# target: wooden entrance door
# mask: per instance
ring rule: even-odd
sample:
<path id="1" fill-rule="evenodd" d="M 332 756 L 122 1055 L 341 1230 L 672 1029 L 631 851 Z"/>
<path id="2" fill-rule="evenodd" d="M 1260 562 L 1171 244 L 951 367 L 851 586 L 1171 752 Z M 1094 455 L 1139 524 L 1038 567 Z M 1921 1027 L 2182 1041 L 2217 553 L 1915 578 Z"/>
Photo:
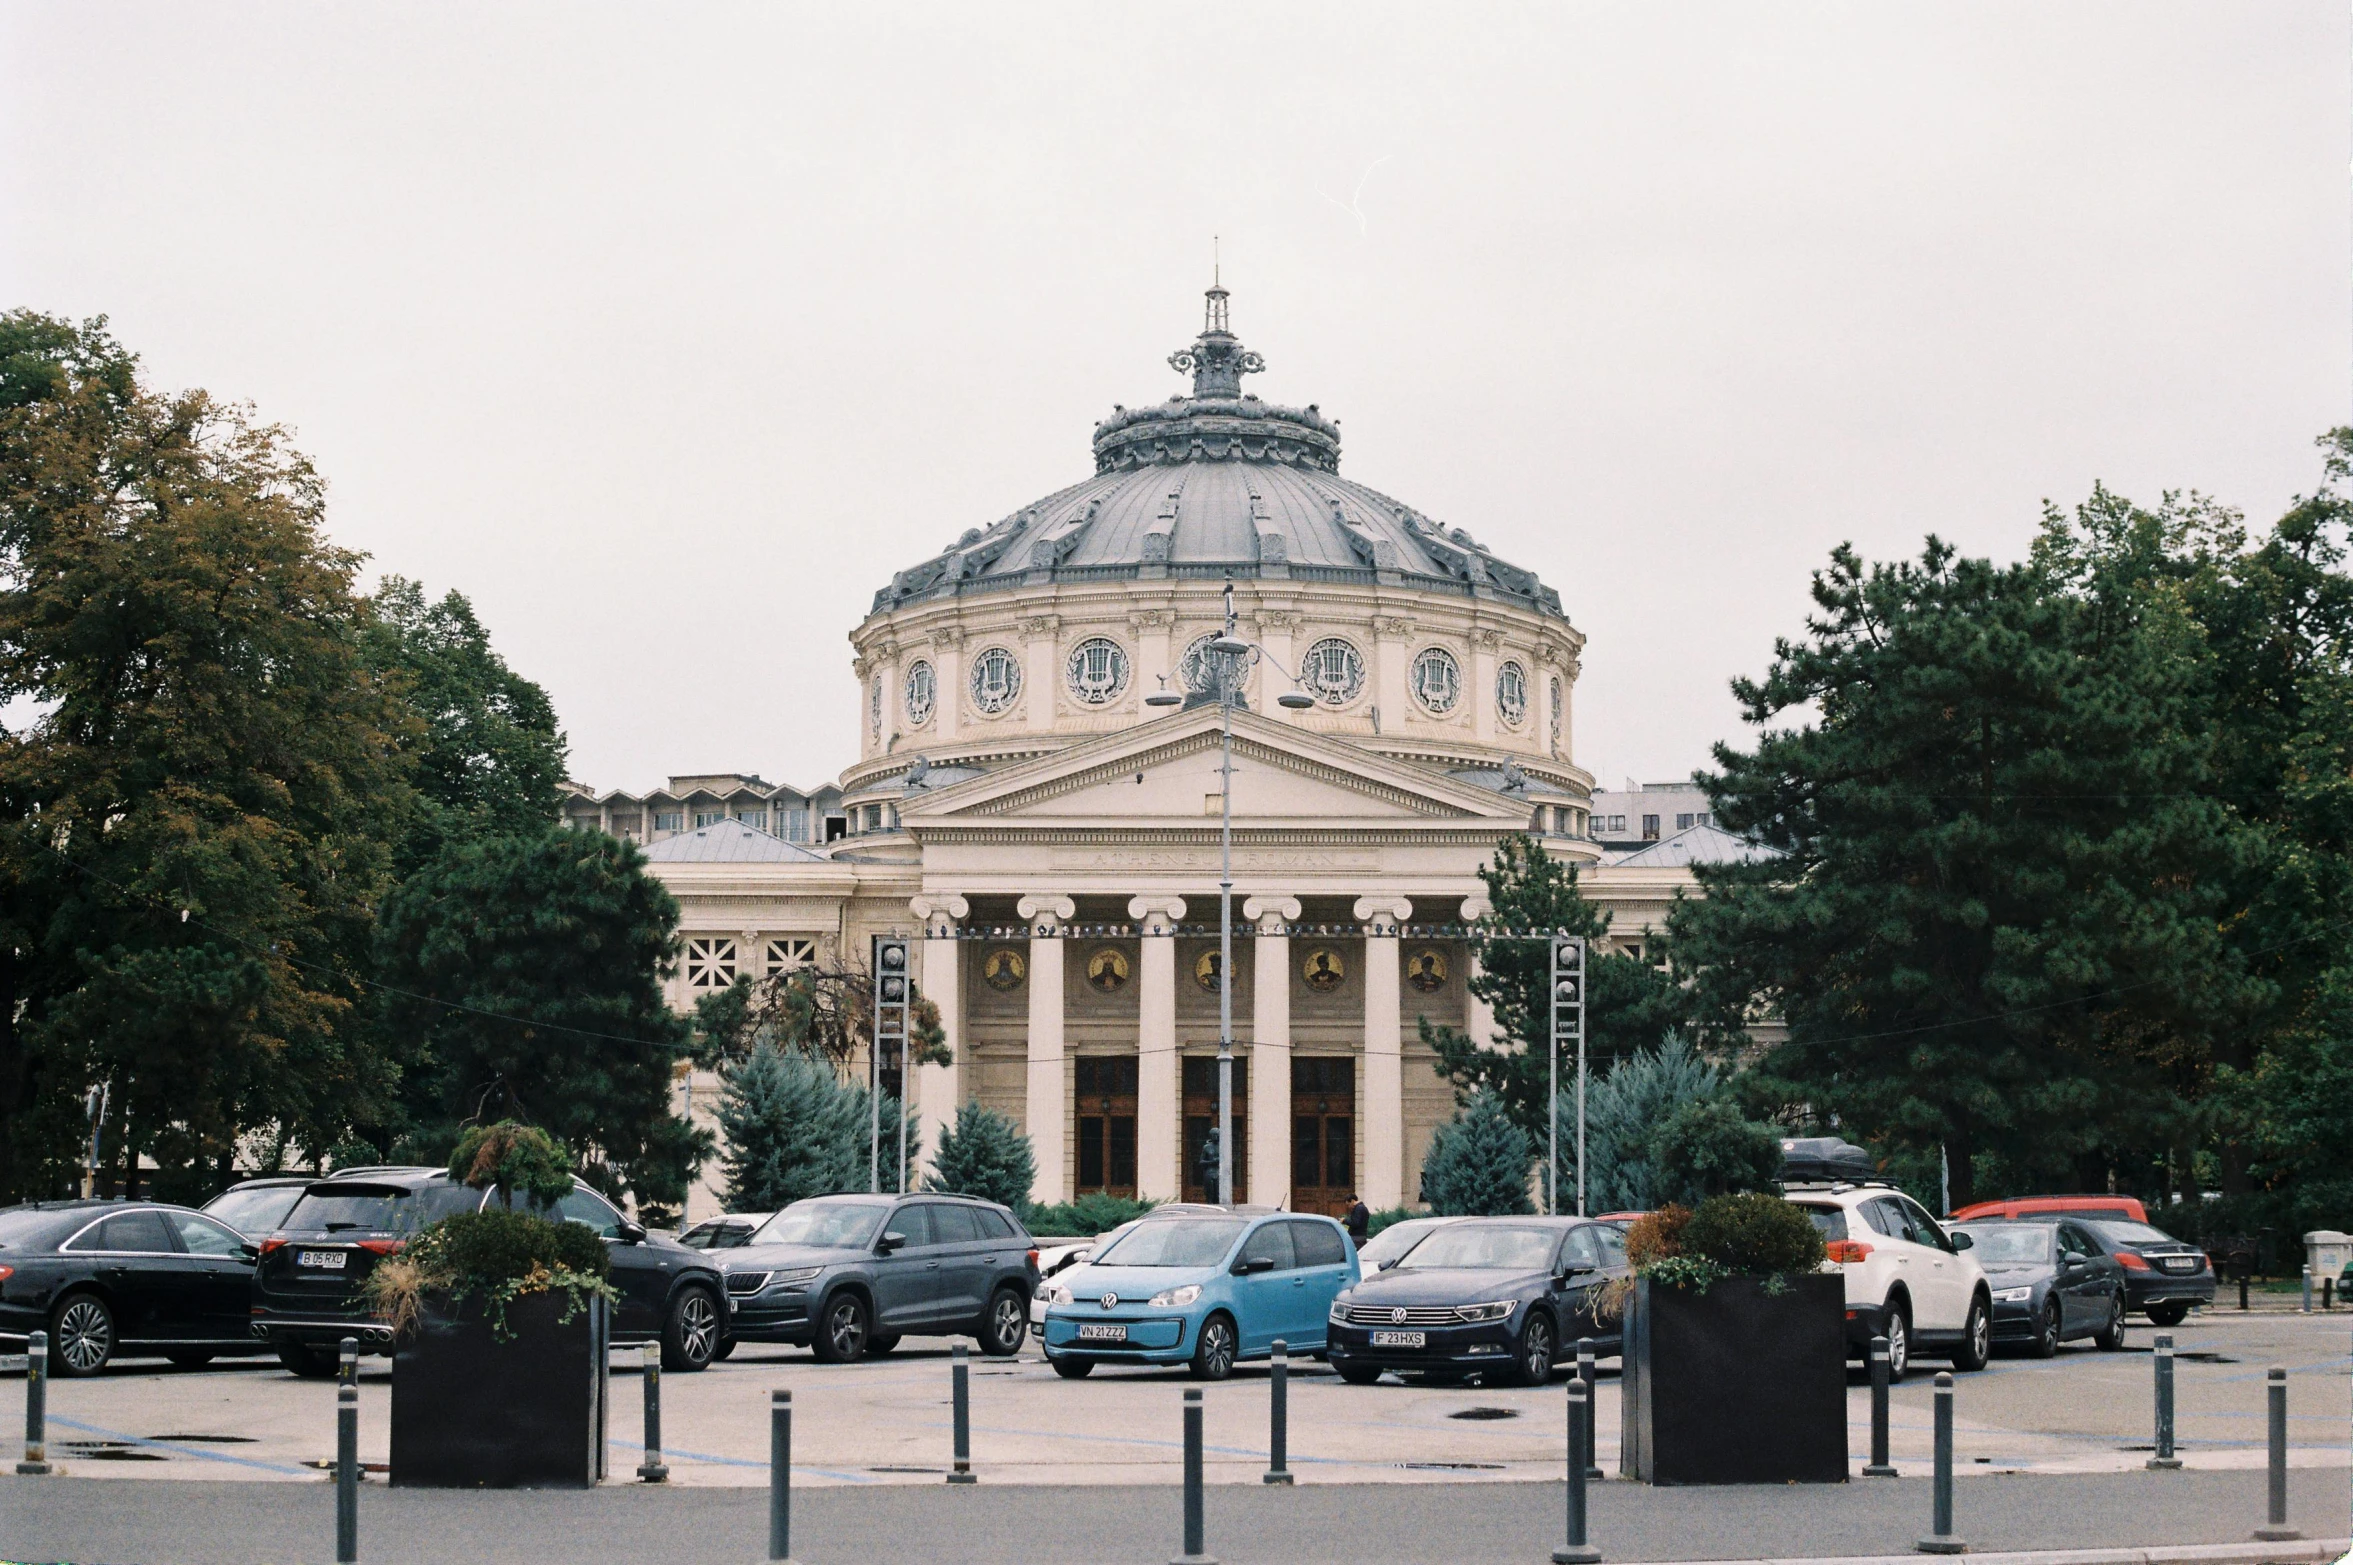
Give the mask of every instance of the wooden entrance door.
<path id="1" fill-rule="evenodd" d="M 1296 1056 L 1291 1060 L 1293 1137 L 1292 1148 L 1292 1210 L 1344 1218 L 1354 1193 L 1354 1058 Z"/>
<path id="2" fill-rule="evenodd" d="M 1080 1057 L 1075 1060 L 1075 1100 L 1077 1135 L 1077 1193 L 1099 1192 L 1132 1199 L 1136 1191 L 1136 1098 L 1138 1087 L 1138 1060 L 1134 1057 Z"/>
<path id="3" fill-rule="evenodd" d="M 1214 1185 L 1202 1181 L 1202 1155 L 1218 1115 L 1218 1063 L 1214 1057 L 1192 1056 L 1182 1061 L 1183 1119 L 1182 1172 L 1184 1199 L 1190 1202 L 1214 1202 L 1218 1196 Z M 1237 1203 L 1247 1200 L 1248 1157 L 1247 1109 L 1248 1093 L 1247 1057 L 1237 1052 L 1232 1061 L 1232 1198 Z"/>

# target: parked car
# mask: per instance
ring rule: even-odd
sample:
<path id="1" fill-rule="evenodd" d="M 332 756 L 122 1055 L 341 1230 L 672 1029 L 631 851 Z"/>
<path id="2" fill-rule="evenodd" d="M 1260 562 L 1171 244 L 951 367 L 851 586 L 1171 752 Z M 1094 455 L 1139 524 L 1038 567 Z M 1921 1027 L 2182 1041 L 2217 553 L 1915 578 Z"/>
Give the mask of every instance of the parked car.
<path id="1" fill-rule="evenodd" d="M 1972 1251 L 1992 1290 L 1994 1343 L 2024 1344 L 2035 1357 L 2051 1358 L 2063 1341 L 2090 1336 L 2102 1350 L 2115 1351 L 2125 1346 L 2125 1271 L 2076 1221 L 1996 1221 L 1954 1226 L 1953 1235 L 1967 1234 L 1975 1241 Z"/>
<path id="2" fill-rule="evenodd" d="M 1360 1272 L 1367 1277 L 1397 1264 L 1413 1247 L 1434 1230 L 1466 1219 L 1456 1217 L 1436 1216 L 1403 1219 L 1393 1223 L 1368 1239 L 1358 1252 Z"/>
<path id="3" fill-rule="evenodd" d="M 1037 1267 L 1040 1286 L 1032 1295 L 1029 1306 L 1030 1329 L 1042 1335 L 1047 1305 L 1045 1284 L 1063 1272 L 1088 1260 L 1095 1249 L 1130 1227 L 1131 1223 L 1121 1225 L 1109 1234 L 1093 1239 L 1039 1244 Z"/>
<path id="4" fill-rule="evenodd" d="M 1948 1235 L 1917 1202 L 1886 1185 L 1839 1183 L 1823 1186 L 1789 1185 L 1786 1197 L 1808 1211 L 1829 1247 L 1829 1261 L 1844 1274 L 1849 1357 L 1866 1356 L 1871 1338 L 1882 1335 L 1888 1339 L 1891 1375 L 1900 1380 L 1918 1352 L 1946 1356 L 1956 1371 L 1982 1370 L 1991 1351 L 1992 1292 L 1980 1267 L 1968 1252 L 1976 1241 L 1967 1233 Z"/>
<path id="5" fill-rule="evenodd" d="M 2216 1292 L 2216 1278 L 2209 1256 L 2198 1246 L 2177 1239 L 2146 1222 L 2094 1216 L 2080 1221 L 2087 1235 L 2121 1267 L 2127 1308 L 2143 1314 L 2157 1327 L 2179 1325 L 2193 1306 L 2211 1305 Z"/>
<path id="6" fill-rule="evenodd" d="M 118 1355 L 156 1353 L 185 1368 L 200 1365 L 219 1355 L 248 1355 L 258 1351 L 245 1322 L 256 1248 L 238 1231 L 203 1213 L 167 1204 L 80 1200 L 22 1205 L 0 1210 L 0 1338 L 21 1344 L 34 1329 L 49 1333 L 52 1372 L 65 1378 L 98 1374 Z"/>
<path id="7" fill-rule="evenodd" d="M 842 1195 L 792 1202 L 760 1229 L 749 1243 L 719 1256 L 734 1314 L 734 1334 L 743 1340 L 809 1346 L 823 1363 L 846 1363 L 892 1350 L 908 1334 L 976 1337 L 984 1354 L 1003 1357 L 1018 1352 L 1028 1332 L 1030 1299 L 1037 1287 L 1037 1248 L 1017 1216 L 999 1203 L 963 1196 Z"/>
<path id="8" fill-rule="evenodd" d="M 275 1230 L 314 1177 L 304 1176 L 271 1176 L 242 1181 L 204 1203 L 199 1210 L 255 1240 Z"/>
<path id="9" fill-rule="evenodd" d="M 1045 1356 L 1063 1378 L 1083 1378 L 1098 1364 L 1187 1364 L 1196 1378 L 1223 1380 L 1240 1360 L 1267 1357 L 1278 1338 L 1295 1354 L 1323 1352 L 1331 1300 L 1360 1277 L 1357 1253 L 1341 1225 L 1326 1216 L 1221 1212 L 1143 1219 L 1051 1285 L 1044 1336 Z"/>
<path id="10" fill-rule="evenodd" d="M 1953 1212 L 1949 1220 L 1956 1223 L 1994 1220 L 2046 1219 L 2060 1217 L 2119 1218 L 2135 1222 L 2147 1222 L 2145 1206 L 2136 1198 L 2105 1195 L 2027 1197 L 1974 1203 Z"/>
<path id="11" fill-rule="evenodd" d="M 347 1171 L 309 1184 L 276 1233 L 261 1241 L 251 1289 L 251 1335 L 273 1347 L 287 1368 L 304 1377 L 323 1378 L 335 1373 L 339 1341 L 354 1336 L 368 1353 L 390 1353 L 391 1330 L 371 1318 L 359 1292 L 370 1270 L 416 1232 L 447 1215 L 480 1210 L 498 1197 L 457 1182 L 443 1169 L 403 1167 Z M 705 1256 L 665 1236 L 650 1235 L 586 1185 L 576 1182 L 573 1190 L 542 1215 L 586 1225 L 607 1241 L 618 1302 L 612 1311 L 611 1340 L 617 1345 L 659 1340 L 665 1369 L 699 1371 L 721 1353 L 727 1334 L 726 1298 L 721 1273 Z"/>
<path id="12" fill-rule="evenodd" d="M 1520 1385 L 1544 1384 L 1562 1355 L 1573 1357 L 1578 1338 L 1593 1338 L 1598 1355 L 1620 1352 L 1620 1327 L 1598 1309 L 1603 1285 L 1628 1273 L 1623 1232 L 1611 1224 L 1576 1218 L 1513 1217 L 1457 1219 L 1426 1233 L 1390 1268 L 1364 1277 L 1338 1295 L 1329 1312 L 1328 1358 L 1342 1379 L 1352 1385 L 1369 1385 L 1390 1369 L 1436 1383 L 1459 1383 L 1472 1374 Z"/>
<path id="13" fill-rule="evenodd" d="M 772 1217 L 773 1213 L 731 1213 L 699 1222 L 679 1236 L 678 1242 L 689 1248 L 706 1251 L 738 1248 L 750 1241 L 757 1229 Z"/>

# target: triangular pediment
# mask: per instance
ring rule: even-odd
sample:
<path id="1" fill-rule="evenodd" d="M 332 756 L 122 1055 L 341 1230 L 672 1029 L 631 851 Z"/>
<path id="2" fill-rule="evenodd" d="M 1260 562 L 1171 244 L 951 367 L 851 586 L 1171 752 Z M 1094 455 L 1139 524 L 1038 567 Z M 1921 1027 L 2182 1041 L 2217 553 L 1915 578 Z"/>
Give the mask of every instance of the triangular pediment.
<path id="1" fill-rule="evenodd" d="M 1217 819 L 1221 741 L 1218 711 L 1209 706 L 1163 718 L 940 790 L 909 796 L 900 802 L 901 819 L 919 835 L 926 826 L 1035 824 L 1040 826 L 1197 827 Z M 1233 722 L 1235 820 L 1256 826 L 1391 825 L 1518 825 L 1527 820 L 1528 804 L 1301 728 L 1242 711 Z"/>

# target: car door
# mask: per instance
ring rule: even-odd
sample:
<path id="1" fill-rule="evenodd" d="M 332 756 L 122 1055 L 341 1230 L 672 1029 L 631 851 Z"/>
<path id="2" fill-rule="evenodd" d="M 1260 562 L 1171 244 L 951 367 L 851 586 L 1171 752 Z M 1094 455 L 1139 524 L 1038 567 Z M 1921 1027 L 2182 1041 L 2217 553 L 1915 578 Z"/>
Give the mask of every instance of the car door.
<path id="1" fill-rule="evenodd" d="M 672 1269 L 663 1264 L 663 1255 L 649 1245 L 626 1243 L 621 1240 L 622 1214 L 595 1191 L 578 1184 L 556 1204 L 553 1214 L 557 1220 L 584 1225 L 605 1241 L 611 1264 L 611 1281 L 618 1295 L 611 1327 L 614 1336 L 647 1337 L 659 1332 L 667 1302 Z"/>
<path id="2" fill-rule="evenodd" d="M 1899 1283 L 1910 1301 L 1914 1328 L 1938 1329 L 1935 1318 L 1941 1306 L 1928 1260 L 1902 1204 L 1893 1196 L 1875 1197 L 1856 1209 L 1878 1236 L 1877 1247 L 1884 1254 L 1892 1274 L 1887 1285 L 1890 1293 Z"/>
<path id="3" fill-rule="evenodd" d="M 1604 1263 L 1593 1228 L 1582 1227 L 1570 1229 L 1563 1237 L 1554 1262 L 1555 1279 L 1554 1292 L 1560 1343 L 1564 1351 L 1572 1349 L 1579 1338 L 1605 1336 L 1598 1310 L 1600 1289 L 1607 1280 L 1603 1270 Z"/>
<path id="4" fill-rule="evenodd" d="M 1294 1292 L 1296 1308 L 1283 1339 L 1289 1352 L 1305 1351 L 1325 1342 L 1332 1300 L 1353 1280 L 1351 1262 L 1353 1248 L 1345 1232 L 1329 1222 L 1293 1218 L 1288 1224 L 1294 1255 Z"/>
<path id="5" fill-rule="evenodd" d="M 1268 1351 L 1273 1340 L 1289 1331 L 1298 1295 L 1295 1252 L 1287 1222 L 1268 1220 L 1248 1234 L 1233 1264 L 1240 1269 L 1268 1263 L 1263 1269 L 1238 1271 L 1230 1280 L 1241 1353 L 1250 1354 Z"/>
<path id="6" fill-rule="evenodd" d="M 111 1214 L 70 1242 L 71 1253 L 86 1255 L 96 1280 L 112 1302 L 118 1340 L 167 1341 L 199 1337 L 198 1282 L 193 1268 L 179 1250 L 161 1212 L 147 1209 Z"/>
<path id="7" fill-rule="evenodd" d="M 929 1203 L 910 1203 L 899 1207 L 884 1221 L 883 1234 L 898 1233 L 906 1242 L 886 1255 L 878 1249 L 873 1262 L 877 1334 L 895 1335 L 928 1323 L 933 1317 L 938 1263 Z"/>
<path id="8" fill-rule="evenodd" d="M 1924 1302 L 1915 1324 L 1932 1331 L 1959 1332 L 1966 1322 L 1971 1291 L 1967 1270 L 1961 1266 L 1948 1238 L 1923 1207 L 1901 1195 L 1892 1197 L 1907 1226 L 1906 1238 L 1922 1258 L 1915 1268 L 1929 1279 L 1925 1291 L 1933 1301 L 1933 1313 Z"/>
<path id="9" fill-rule="evenodd" d="M 194 1212 L 166 1213 L 175 1230 L 194 1276 L 196 1320 L 194 1335 L 214 1341 L 250 1342 L 251 1286 L 255 1265 L 253 1248 L 240 1233 L 221 1222 Z"/>
<path id="10" fill-rule="evenodd" d="M 2063 1332 L 2093 1331 L 2105 1324 L 2109 1311 L 2113 1268 L 2091 1237 L 2076 1224 L 2064 1223 L 2059 1226 L 2054 1261 L 2058 1265 L 2057 1290 L 2063 1301 Z M 2070 1265 L 2063 1258 L 2071 1253 L 2079 1258 Z"/>
<path id="11" fill-rule="evenodd" d="M 959 1203 L 944 1202 L 929 1204 L 937 1257 L 933 1321 L 965 1325 L 978 1317 L 984 1307 L 991 1274 L 991 1260 L 998 1246 L 991 1246 L 982 1231 L 977 1209 Z"/>

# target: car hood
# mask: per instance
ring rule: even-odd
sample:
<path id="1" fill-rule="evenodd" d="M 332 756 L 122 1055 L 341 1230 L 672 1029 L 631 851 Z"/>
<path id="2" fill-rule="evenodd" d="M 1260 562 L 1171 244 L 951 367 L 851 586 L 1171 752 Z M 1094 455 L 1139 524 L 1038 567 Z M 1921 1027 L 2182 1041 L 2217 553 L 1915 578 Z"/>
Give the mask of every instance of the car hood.
<path id="1" fill-rule="evenodd" d="M 1551 1285 L 1549 1271 L 1514 1271 L 1490 1268 L 1394 1269 L 1372 1275 L 1343 1291 L 1342 1297 L 1354 1305 L 1441 1306 L 1487 1301 L 1543 1290 Z"/>
<path id="2" fill-rule="evenodd" d="M 1114 1295 L 1118 1302 L 1143 1301 L 1165 1290 L 1188 1285 L 1205 1285 L 1225 1274 L 1223 1266 L 1195 1267 L 1127 1267 L 1086 1264 L 1068 1269 L 1054 1280 L 1071 1291 L 1076 1303 L 1098 1303 L 1105 1294 Z"/>
<path id="3" fill-rule="evenodd" d="M 862 1247 L 825 1247 L 801 1245 L 765 1244 L 739 1246 L 725 1251 L 701 1252 L 705 1258 L 725 1271 L 764 1270 L 792 1267 L 845 1265 L 869 1259 L 871 1253 Z"/>
<path id="4" fill-rule="evenodd" d="M 2055 1276 L 2055 1269 L 2047 1263 L 2013 1264 L 1982 1267 L 1987 1281 L 1995 1286 L 2014 1286 L 2027 1285 L 2047 1280 Z"/>

